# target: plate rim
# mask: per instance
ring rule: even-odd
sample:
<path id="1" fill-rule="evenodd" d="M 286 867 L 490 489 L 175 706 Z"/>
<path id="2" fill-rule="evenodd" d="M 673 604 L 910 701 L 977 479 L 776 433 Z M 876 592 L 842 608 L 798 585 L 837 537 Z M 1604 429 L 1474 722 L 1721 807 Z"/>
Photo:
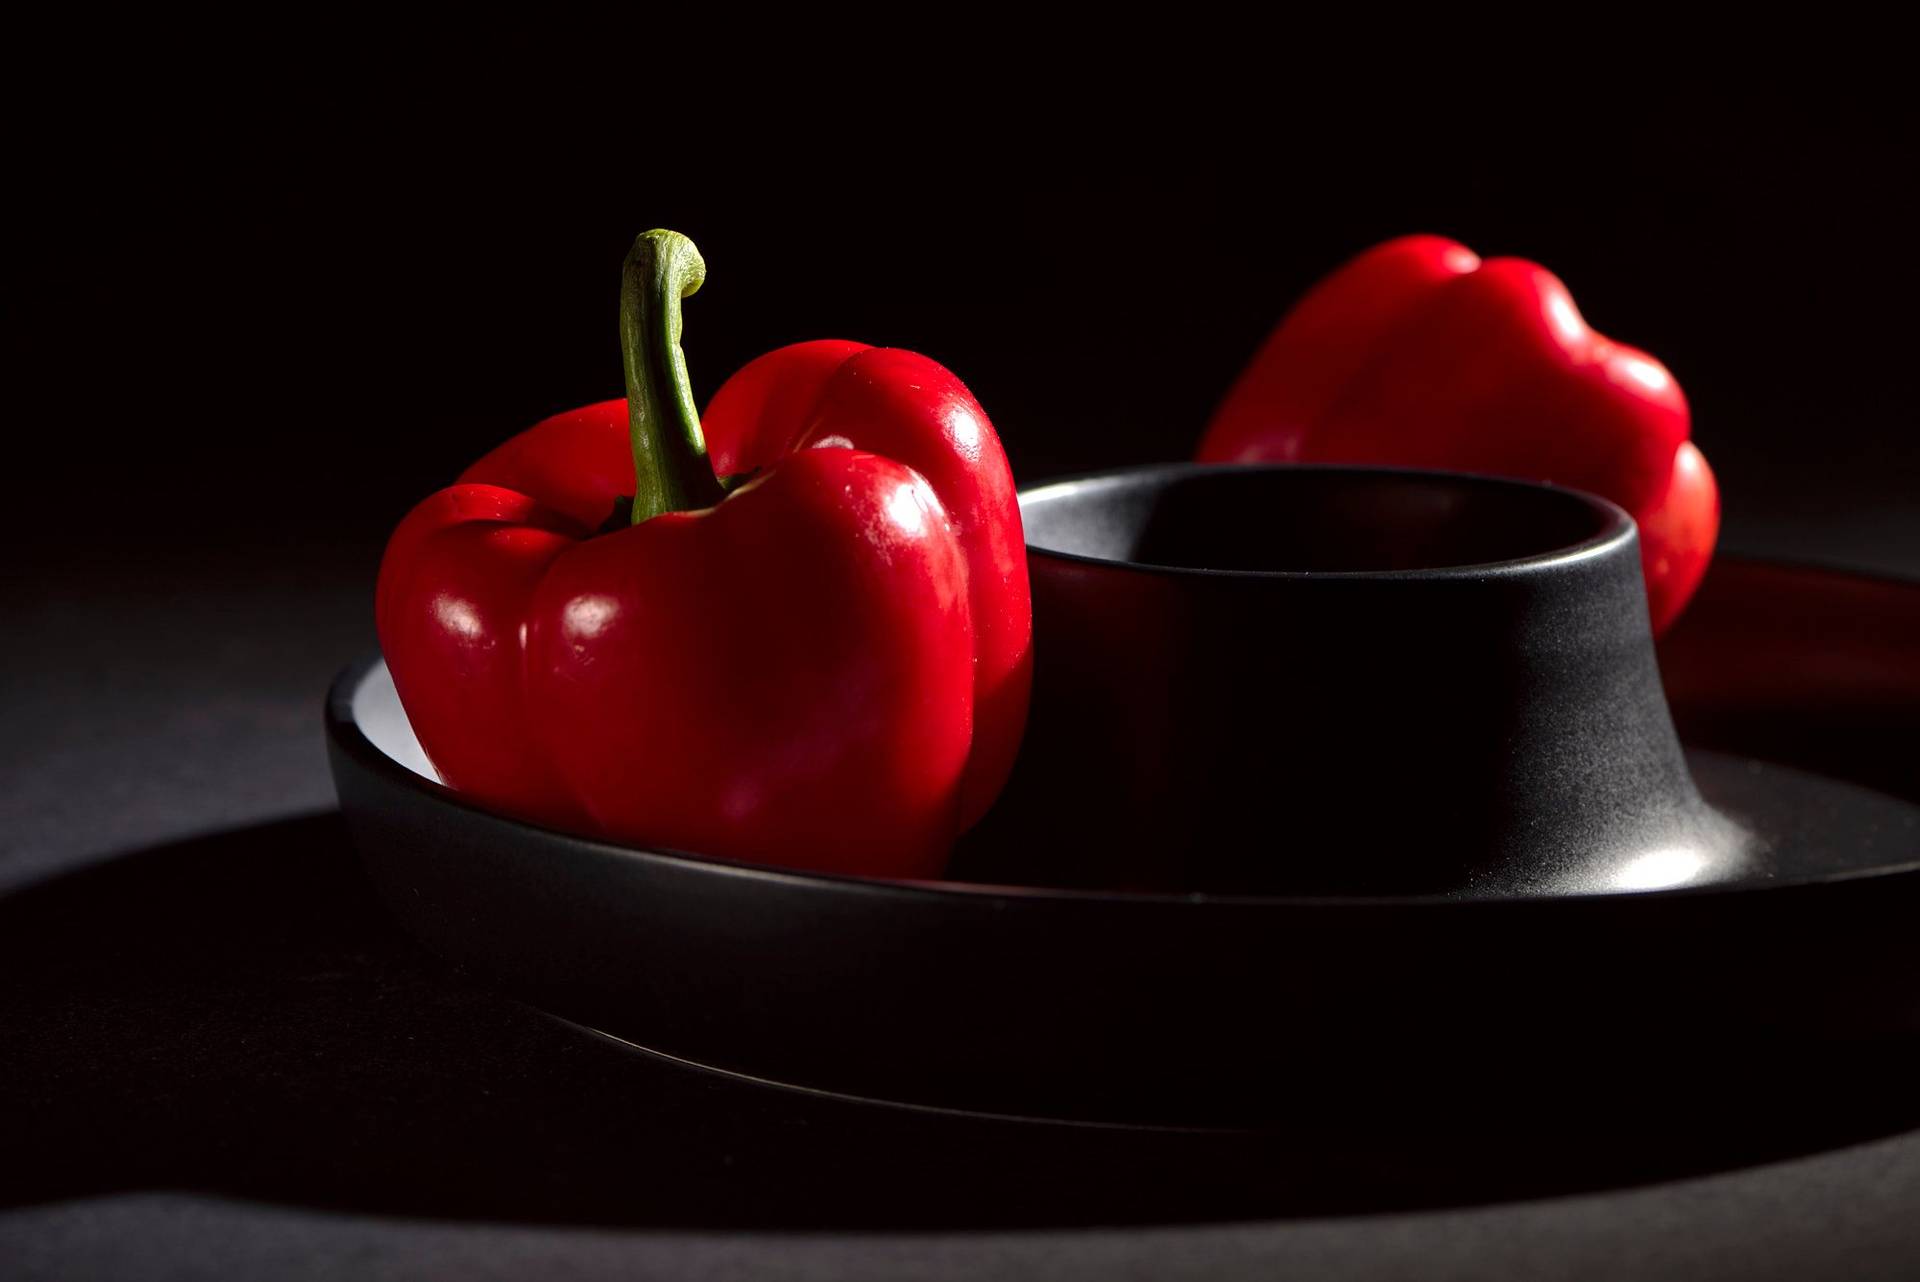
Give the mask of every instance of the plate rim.
<path id="1" fill-rule="evenodd" d="M 1869 880 L 1920 876 L 1920 852 L 1905 862 L 1793 876 L 1626 891 L 1583 891 L 1563 894 L 1462 896 L 1437 894 L 1291 895 L 1115 890 L 930 879 L 890 878 L 753 862 L 662 847 L 633 846 L 541 825 L 476 804 L 446 785 L 417 774 L 377 746 L 360 726 L 352 708 L 357 691 L 385 660 L 377 648 L 347 664 L 332 680 L 324 703 L 328 741 L 365 770 L 427 803 L 452 807 L 543 844 L 562 843 L 603 858 L 654 863 L 710 875 L 876 895 L 991 901 L 1012 899 L 1078 905 L 1180 906 L 1193 911 L 1207 908 L 1400 912 L 1467 908 L 1512 910 L 1560 905 L 1567 911 L 1590 911 L 1596 906 L 1789 892 Z M 1904 590 L 1920 590 L 1920 582 L 1753 558 L 1725 558 L 1740 564 L 1839 575 L 1887 583 Z M 1768 768 L 1792 772 L 1909 806 L 1913 803 L 1866 786 L 1767 761 Z M 1730 761 L 1756 760 L 1719 752 Z"/>

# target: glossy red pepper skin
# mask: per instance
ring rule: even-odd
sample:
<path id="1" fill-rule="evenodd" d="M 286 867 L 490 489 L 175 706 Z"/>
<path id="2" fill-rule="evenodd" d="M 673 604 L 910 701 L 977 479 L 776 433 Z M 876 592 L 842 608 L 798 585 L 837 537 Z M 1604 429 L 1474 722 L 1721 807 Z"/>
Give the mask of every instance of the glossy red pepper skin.
<path id="1" fill-rule="evenodd" d="M 376 600 L 380 641 L 411 723 L 442 780 L 486 805 L 540 822 L 643 844 L 799 867 L 908 878 L 939 875 L 952 842 L 995 798 L 1023 731 L 1030 673 L 1030 621 L 1023 537 L 1010 469 L 988 418 L 957 377 L 915 353 L 829 340 L 785 347 L 753 361 L 719 390 L 701 424 L 717 475 L 751 475 L 719 503 L 597 533 L 636 477 L 626 400 L 607 401 L 552 417 L 503 444 L 413 511 L 390 539 Z"/>
<path id="2" fill-rule="evenodd" d="M 1640 524 L 1643 567 L 1654 629 L 1663 631 L 1680 612 L 1703 576 L 1719 530 L 1719 498 L 1713 475 L 1690 438 L 1690 410 L 1672 374 L 1652 356 L 1593 332 L 1580 315 L 1563 283 L 1538 264 L 1511 258 L 1482 260 L 1462 244 L 1436 236 L 1411 236 L 1376 245 L 1319 282 L 1282 321 L 1219 407 L 1200 446 L 1200 460 L 1234 462 L 1286 461 L 1431 467 L 1543 480 L 1599 494 L 1623 506 Z"/>

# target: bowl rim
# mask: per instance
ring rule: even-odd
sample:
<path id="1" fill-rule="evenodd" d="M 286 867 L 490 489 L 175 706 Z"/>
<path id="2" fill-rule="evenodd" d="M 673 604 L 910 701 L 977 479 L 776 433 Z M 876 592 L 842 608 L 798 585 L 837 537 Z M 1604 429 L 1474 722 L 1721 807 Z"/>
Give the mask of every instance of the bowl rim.
<path id="1" fill-rule="evenodd" d="M 443 783 L 421 776 L 375 744 L 360 725 L 353 707 L 358 690 L 386 661 L 376 649 L 349 664 L 336 675 L 327 692 L 324 717 L 329 743 L 363 769 L 430 805 L 447 806 L 543 843 L 560 842 L 597 858 L 637 861 L 706 874 L 804 888 L 913 899 L 1015 900 L 1086 907 L 1103 905 L 1134 910 L 1236 911 L 1265 910 L 1403 913 L 1446 910 L 1583 912 L 1602 907 L 1785 892 L 1856 881 L 1920 875 L 1920 855 L 1904 863 L 1859 867 L 1807 875 L 1640 890 L 1588 891 L 1548 895 L 1289 895 L 1111 890 L 884 877 L 767 864 L 659 847 L 631 846 L 533 823 L 474 804 Z M 1785 767 L 1775 767 L 1885 797 L 1870 788 Z"/>
<path id="2" fill-rule="evenodd" d="M 1129 573 L 1195 579 L 1301 582 L 1308 581 L 1412 582 L 1480 581 L 1568 568 L 1627 550 L 1638 558 L 1638 526 L 1626 509 L 1601 496 L 1571 487 L 1490 474 L 1436 469 L 1319 463 L 1219 463 L 1170 462 L 1101 469 L 1059 477 L 1017 490 L 1024 525 L 1029 501 L 1056 501 L 1076 494 L 1124 485 L 1157 476 L 1176 477 L 1310 473 L 1447 483 L 1472 488 L 1549 494 L 1581 508 L 1598 520 L 1598 529 L 1586 538 L 1528 555 L 1485 562 L 1391 570 L 1266 570 L 1173 565 L 1065 551 L 1024 542 L 1029 556 Z"/>

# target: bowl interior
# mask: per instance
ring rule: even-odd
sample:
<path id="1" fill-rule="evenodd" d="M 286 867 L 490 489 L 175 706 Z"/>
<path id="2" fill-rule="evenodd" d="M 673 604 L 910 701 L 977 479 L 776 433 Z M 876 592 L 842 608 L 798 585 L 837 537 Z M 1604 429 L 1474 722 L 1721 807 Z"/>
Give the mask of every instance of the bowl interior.
<path id="1" fill-rule="evenodd" d="M 350 691 L 350 708 L 354 723 L 377 750 L 412 773 L 435 783 L 441 782 L 412 729 L 399 697 L 390 671 L 383 661 L 371 665 Z"/>
<path id="2" fill-rule="evenodd" d="M 1429 473 L 1301 467 L 1256 468 L 1192 466 L 1066 481 L 1024 492 L 1022 512 L 1029 547 L 1043 552 L 1168 568 L 1286 573 L 1387 573 L 1472 566 L 1529 559 L 1580 548 L 1623 534 L 1631 523 L 1617 508 L 1579 493 L 1485 478 Z M 1100 490 L 1100 503 L 1090 503 L 1088 489 Z"/>

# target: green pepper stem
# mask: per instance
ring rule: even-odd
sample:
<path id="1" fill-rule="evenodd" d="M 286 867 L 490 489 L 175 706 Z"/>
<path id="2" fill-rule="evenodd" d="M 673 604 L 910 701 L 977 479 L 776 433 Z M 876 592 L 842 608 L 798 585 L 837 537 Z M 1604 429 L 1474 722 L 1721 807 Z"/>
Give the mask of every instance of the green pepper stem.
<path id="1" fill-rule="evenodd" d="M 635 479 L 631 521 L 636 524 L 666 512 L 711 506 L 723 497 L 723 489 L 712 470 L 681 347 L 682 300 L 696 292 L 705 280 L 705 264 L 693 242 L 679 233 L 658 229 L 640 234 L 623 264 L 620 325 Z"/>

